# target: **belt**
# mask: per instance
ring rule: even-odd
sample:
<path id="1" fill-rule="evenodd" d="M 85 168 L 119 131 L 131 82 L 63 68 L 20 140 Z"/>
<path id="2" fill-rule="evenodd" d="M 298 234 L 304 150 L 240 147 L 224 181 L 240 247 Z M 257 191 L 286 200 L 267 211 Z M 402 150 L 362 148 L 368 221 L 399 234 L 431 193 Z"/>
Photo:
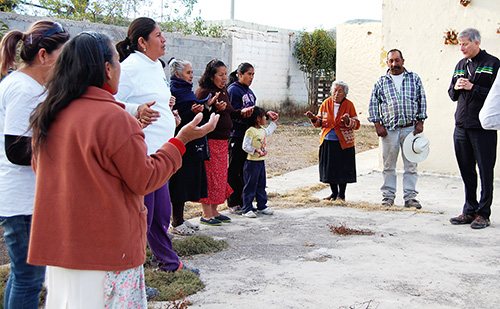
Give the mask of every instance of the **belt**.
<path id="1" fill-rule="evenodd" d="M 414 122 L 410 122 L 412 123 L 407 123 L 409 124 L 399 126 L 399 127 L 404 128 L 409 127 L 414 125 Z"/>

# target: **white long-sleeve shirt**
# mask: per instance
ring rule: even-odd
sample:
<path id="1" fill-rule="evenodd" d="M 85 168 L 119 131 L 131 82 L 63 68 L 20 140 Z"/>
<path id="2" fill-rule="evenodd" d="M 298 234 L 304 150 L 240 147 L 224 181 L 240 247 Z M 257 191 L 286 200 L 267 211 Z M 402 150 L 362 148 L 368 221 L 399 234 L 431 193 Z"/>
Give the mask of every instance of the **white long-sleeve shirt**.
<path id="1" fill-rule="evenodd" d="M 500 130 L 500 78 L 498 74 L 490 90 L 481 110 L 479 114 L 479 119 L 483 128 L 487 130 Z"/>
<path id="2" fill-rule="evenodd" d="M 114 97 L 120 102 L 124 103 L 128 112 L 135 116 L 138 106 L 148 102 L 157 101 L 151 108 L 160 113 L 160 118 L 151 124 L 143 130 L 145 134 L 145 141 L 148 147 L 148 154 L 152 154 L 171 138 L 174 137 L 175 126 L 175 119 L 169 106 L 170 96 L 171 98 L 170 87 L 161 64 L 159 60 L 153 61 L 141 52 L 134 52 L 127 57 L 121 64 L 121 72 L 118 92 Z"/>

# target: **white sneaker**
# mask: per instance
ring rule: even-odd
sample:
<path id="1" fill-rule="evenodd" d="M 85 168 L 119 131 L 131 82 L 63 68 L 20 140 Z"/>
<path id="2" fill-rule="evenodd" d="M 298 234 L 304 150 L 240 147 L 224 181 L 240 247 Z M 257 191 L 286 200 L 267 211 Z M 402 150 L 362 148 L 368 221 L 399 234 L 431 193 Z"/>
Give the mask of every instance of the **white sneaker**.
<path id="1" fill-rule="evenodd" d="M 257 215 L 252 211 L 248 211 L 250 212 L 243 213 L 242 216 L 250 218 L 257 218 Z"/>
<path id="2" fill-rule="evenodd" d="M 261 210 L 258 210 L 258 212 L 266 215 L 273 215 L 274 212 L 268 207 L 265 208 Z"/>

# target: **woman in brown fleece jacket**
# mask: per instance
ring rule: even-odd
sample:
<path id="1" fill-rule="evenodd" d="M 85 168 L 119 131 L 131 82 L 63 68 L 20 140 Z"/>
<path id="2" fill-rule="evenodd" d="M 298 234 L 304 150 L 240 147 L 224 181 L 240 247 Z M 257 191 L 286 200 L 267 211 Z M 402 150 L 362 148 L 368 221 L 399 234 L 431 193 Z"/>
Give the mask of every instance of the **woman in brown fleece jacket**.
<path id="1" fill-rule="evenodd" d="M 127 304 L 139 308 L 147 308 L 142 265 L 145 261 L 146 231 L 146 209 L 143 202 L 143 196 L 163 185 L 180 166 L 185 143 L 209 133 L 215 127 L 218 117 L 212 117 L 206 126 L 196 127 L 202 117 L 196 118 L 154 154 L 148 156 L 143 132 L 137 120 L 125 111 L 123 105 L 115 101 L 112 95 L 117 92 L 120 69 L 116 50 L 107 36 L 93 32 L 84 32 L 71 39 L 64 47 L 55 65 L 53 79 L 49 82 L 47 99 L 36 108 L 31 120 L 33 132 L 33 167 L 37 176 L 32 231 L 28 262 L 37 265 L 47 265 L 48 281 L 47 308 L 71 307 L 98 308 L 121 306 Z"/>

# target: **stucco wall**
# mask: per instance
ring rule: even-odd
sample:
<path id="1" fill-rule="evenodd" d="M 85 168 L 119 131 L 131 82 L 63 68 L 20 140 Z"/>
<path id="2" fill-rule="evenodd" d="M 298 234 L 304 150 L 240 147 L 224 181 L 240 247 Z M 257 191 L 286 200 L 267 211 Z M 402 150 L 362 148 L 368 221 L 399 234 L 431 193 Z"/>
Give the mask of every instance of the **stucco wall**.
<path id="1" fill-rule="evenodd" d="M 346 82 L 349 86 L 349 92 L 348 97 L 355 105 L 358 116 L 362 123 L 368 123 L 367 119 L 368 115 L 368 108 L 371 92 L 375 81 L 380 75 L 380 55 L 381 33 L 382 26 L 380 22 L 367 22 L 365 23 L 348 23 L 337 26 L 337 65 L 336 79 Z"/>
<path id="2" fill-rule="evenodd" d="M 424 133 L 431 140 L 431 150 L 428 159 L 419 165 L 420 171 L 450 174 L 459 174 L 454 153 L 453 144 L 454 114 L 456 104 L 450 100 L 447 92 L 456 63 L 463 57 L 457 45 L 445 45 L 443 36 L 445 31 L 451 28 L 459 31 L 468 27 L 475 27 L 481 32 L 482 38 L 481 48 L 498 57 L 500 56 L 500 34 L 496 33 L 500 25 L 500 1 L 484 0 L 473 0 L 468 7 L 463 7 L 458 0 L 424 0 L 416 1 L 384 0 L 383 5 L 382 38 L 382 53 L 378 56 L 383 59 L 386 51 L 395 48 L 402 50 L 405 60 L 405 67 L 409 70 L 413 71 L 420 75 L 427 95 L 428 105 L 428 119 L 425 123 Z M 496 164 L 496 177 L 500 177 L 500 164 Z M 379 73 L 383 73 L 387 67 L 381 66 Z"/>

